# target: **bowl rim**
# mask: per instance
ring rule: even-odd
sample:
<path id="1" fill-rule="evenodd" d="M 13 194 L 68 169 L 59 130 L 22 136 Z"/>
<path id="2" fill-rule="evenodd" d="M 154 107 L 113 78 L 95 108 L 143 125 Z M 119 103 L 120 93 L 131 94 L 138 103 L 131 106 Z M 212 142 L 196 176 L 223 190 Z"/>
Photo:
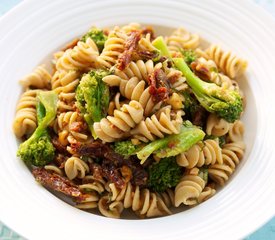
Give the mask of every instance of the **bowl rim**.
<path id="1" fill-rule="evenodd" d="M 2 16 L 0 19 L 0 47 L 2 42 L 5 38 L 5 36 L 7 29 L 18 21 L 20 21 L 21 11 L 27 11 L 28 8 L 32 8 L 39 7 L 41 4 L 34 0 L 25 0 L 20 3 L 14 8 L 10 11 Z M 275 28 L 275 22 L 274 18 L 258 6 L 248 0 L 245 0 L 242 6 L 249 6 L 249 8 L 254 8 L 254 11 L 257 11 L 257 19 L 261 19 L 261 22 L 265 23 L 271 34 L 275 38 L 275 33 L 270 31 Z M 12 228 L 21 229 L 18 234 L 27 235 L 26 231 L 22 230 L 20 226 L 15 226 L 9 216 L 1 215 L 1 220 L 6 224 Z M 261 226 L 264 222 L 268 221 L 268 218 L 271 218 L 275 212 L 273 208 L 271 212 L 269 209 L 265 215 L 264 219 L 259 220 L 259 222 L 252 224 L 249 231 L 253 228 Z M 50 0 L 46 0 L 42 2 L 44 3 L 50 2 Z M 118 220 L 123 222 L 121 224 L 125 223 L 125 220 Z M 175 3 L 180 2 L 175 0 L 173 2 Z M 105 219 L 103 221 L 111 221 Z M 148 221 L 153 221 L 151 220 L 145 220 Z"/>

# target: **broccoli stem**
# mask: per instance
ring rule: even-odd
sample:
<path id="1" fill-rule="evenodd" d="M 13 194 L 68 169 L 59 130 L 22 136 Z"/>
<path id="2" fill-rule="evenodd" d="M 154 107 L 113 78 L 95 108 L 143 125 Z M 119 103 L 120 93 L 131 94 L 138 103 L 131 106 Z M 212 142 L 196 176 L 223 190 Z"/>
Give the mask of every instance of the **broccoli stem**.
<path id="1" fill-rule="evenodd" d="M 161 139 L 156 140 L 148 144 L 137 153 L 137 157 L 141 160 L 142 165 L 146 160 L 153 152 L 156 156 L 161 158 L 175 156 L 181 153 L 186 151 L 190 148 L 196 143 L 204 138 L 205 134 L 202 130 L 194 126 L 187 120 L 184 125 L 183 125 L 179 134 L 173 134 Z"/>
<path id="2" fill-rule="evenodd" d="M 45 108 L 41 102 L 38 102 L 36 107 L 37 113 L 37 119 L 39 125 L 45 116 L 46 114 L 46 112 Z"/>
<path id="3" fill-rule="evenodd" d="M 156 38 L 152 43 L 153 46 L 159 50 L 160 50 L 161 57 L 162 56 L 164 56 L 168 58 L 171 58 L 171 55 L 167 46 L 162 36 L 160 36 Z"/>
<path id="4" fill-rule="evenodd" d="M 195 93 L 203 92 L 204 91 L 205 83 L 194 74 L 183 59 L 181 58 L 173 58 L 173 61 L 178 69 L 181 71 L 186 78 L 186 80 L 189 85 Z M 207 84 L 211 84 L 213 83 L 209 83 Z"/>
<path id="5" fill-rule="evenodd" d="M 39 101 L 37 105 L 37 113 L 38 125 L 35 131 L 31 136 L 25 143 L 33 141 L 34 139 L 38 139 L 38 138 L 48 132 L 46 130 L 48 126 L 52 121 L 53 121 L 56 115 L 57 107 L 57 103 L 58 99 L 57 94 L 52 91 L 42 92 L 42 91 L 38 94 L 37 98 L 38 96 Z"/>
<path id="6" fill-rule="evenodd" d="M 148 144 L 137 153 L 137 157 L 141 160 L 140 164 L 143 164 L 151 154 L 155 151 L 164 147 L 168 145 L 169 141 L 169 139 L 168 138 L 164 138 L 162 139 L 156 140 Z"/>
<path id="7" fill-rule="evenodd" d="M 42 91 L 38 94 L 38 98 L 41 104 L 44 106 L 46 114 L 45 115 L 38 125 L 38 127 L 43 128 L 47 128 L 47 127 L 54 119 L 56 115 L 58 97 L 56 93 L 52 91 Z"/>

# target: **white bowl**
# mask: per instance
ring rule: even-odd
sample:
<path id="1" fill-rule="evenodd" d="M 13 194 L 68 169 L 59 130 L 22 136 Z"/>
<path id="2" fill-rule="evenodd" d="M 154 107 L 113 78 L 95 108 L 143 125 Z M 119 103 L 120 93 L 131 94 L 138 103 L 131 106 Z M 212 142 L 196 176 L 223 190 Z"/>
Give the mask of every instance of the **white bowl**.
<path id="1" fill-rule="evenodd" d="M 248 1 L 188 0 L 184 1 L 146 0 L 137 1 L 115 0 L 78 0 L 41 1 L 32 0 L 25 1 L 0 20 L 0 91 L 1 95 L 0 106 L 0 129 L 1 135 L 0 154 L 1 158 L 0 175 L 0 217 L 2 221 L 28 239 L 40 240 L 47 239 L 153 239 L 239 239 L 253 231 L 275 214 L 275 193 L 274 128 L 275 119 L 273 107 L 275 100 L 274 72 L 275 56 L 274 32 L 275 26 L 273 19 Z M 213 198 L 194 208 L 168 217 L 145 220 L 114 220 L 91 214 L 74 208 L 59 199 L 35 182 L 31 174 L 22 162 L 15 156 L 18 144 L 11 129 L 16 105 L 21 89 L 17 81 L 24 75 L 31 72 L 35 66 L 49 59 L 51 54 L 73 38 L 82 34 L 92 25 L 101 27 L 136 22 L 157 26 L 172 27 L 184 26 L 191 31 L 196 32 L 211 42 L 221 44 L 224 48 L 231 49 L 250 62 L 246 76 L 248 80 L 241 83 L 247 97 L 247 108 L 243 118 L 246 128 L 245 140 L 248 146 L 245 157 L 230 182 Z"/>

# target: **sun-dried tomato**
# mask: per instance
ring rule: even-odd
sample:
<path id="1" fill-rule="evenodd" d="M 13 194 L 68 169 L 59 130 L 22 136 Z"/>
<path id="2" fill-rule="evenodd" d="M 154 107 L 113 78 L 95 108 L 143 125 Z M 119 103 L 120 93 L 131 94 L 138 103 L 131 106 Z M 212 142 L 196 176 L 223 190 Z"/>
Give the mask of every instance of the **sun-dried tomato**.
<path id="1" fill-rule="evenodd" d="M 163 101 L 167 99 L 168 99 L 170 92 L 170 85 L 166 76 L 166 75 L 162 69 L 155 69 L 149 76 L 149 86 L 150 84 L 149 92 L 153 97 L 153 101 L 156 103 Z"/>
<path id="2" fill-rule="evenodd" d="M 128 66 L 131 61 L 132 57 L 132 54 L 137 51 L 138 45 L 138 43 L 141 37 L 141 31 L 139 31 L 135 30 L 130 33 L 130 35 L 126 41 L 124 48 L 125 49 L 123 53 L 120 56 L 119 55 L 117 68 L 122 71 L 123 70 Z"/>

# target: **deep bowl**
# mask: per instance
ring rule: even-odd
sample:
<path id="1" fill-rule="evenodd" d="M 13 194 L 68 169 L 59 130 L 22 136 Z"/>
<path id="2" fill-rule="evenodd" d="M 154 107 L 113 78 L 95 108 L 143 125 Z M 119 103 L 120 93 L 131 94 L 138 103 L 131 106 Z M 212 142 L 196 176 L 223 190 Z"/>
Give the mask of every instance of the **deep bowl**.
<path id="1" fill-rule="evenodd" d="M 37 1 L 25 1 L 0 20 L 0 90 L 1 94 L 0 107 L 0 130 L 1 134 L 0 155 L 1 162 L 0 173 L 1 179 L 0 183 L 1 199 L 0 210 L 1 220 L 20 234 L 29 239 L 121 239 L 228 239 L 239 239 L 250 233 L 272 217 L 275 212 L 275 171 L 274 150 L 275 146 L 273 138 L 275 115 L 272 105 L 275 101 L 273 76 L 275 59 L 274 31 L 275 25 L 273 19 L 248 1 L 188 0 L 183 1 L 147 0 L 136 1 L 116 0 L 81 0 Z M 85 32 L 92 24 L 101 27 L 126 24 L 130 22 L 135 22 L 155 26 L 160 34 L 166 34 L 173 28 L 181 26 L 199 34 L 209 42 L 220 44 L 223 48 L 232 50 L 250 62 L 244 79 L 239 82 L 246 96 L 247 106 L 242 119 L 246 127 L 245 138 L 247 149 L 244 158 L 230 181 L 211 199 L 192 209 L 163 218 L 142 220 L 114 220 L 95 215 L 73 208 L 36 183 L 28 169 L 16 156 L 18 143 L 11 129 L 16 104 L 21 91 L 18 81 L 21 77 L 32 71 L 35 66 L 50 59 L 52 53 L 59 49 L 66 43 Z"/>

